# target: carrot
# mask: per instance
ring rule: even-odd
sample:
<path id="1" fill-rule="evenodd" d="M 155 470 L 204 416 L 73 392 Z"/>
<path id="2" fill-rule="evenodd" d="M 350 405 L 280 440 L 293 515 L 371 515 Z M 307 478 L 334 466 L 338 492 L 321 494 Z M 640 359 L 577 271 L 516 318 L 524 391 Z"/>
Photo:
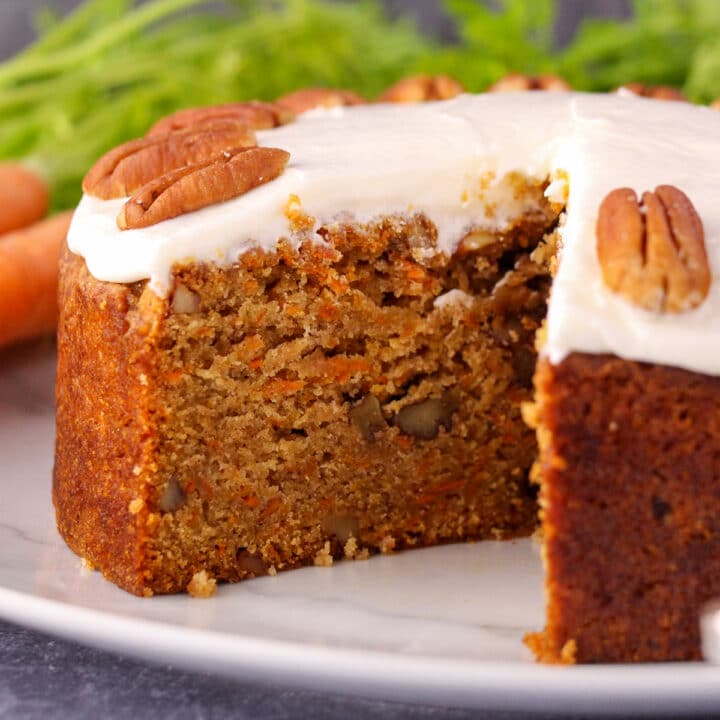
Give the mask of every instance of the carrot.
<path id="1" fill-rule="evenodd" d="M 66 236 L 73 211 L 68 211 L 20 230 L 0 236 L 0 346 L 52 331 L 56 327 L 57 313 L 57 280 L 59 255 Z"/>
<path id="2" fill-rule="evenodd" d="M 46 215 L 49 204 L 49 192 L 44 180 L 31 170 L 20 164 L 12 163 L 0 163 L 0 234 L 20 229 L 38 221 Z"/>
<path id="3" fill-rule="evenodd" d="M 272 378 L 264 384 L 262 389 L 263 395 L 267 398 L 271 398 L 277 396 L 284 396 L 293 394 L 299 391 L 305 386 L 305 382 L 301 380 L 289 380 L 282 378 Z"/>

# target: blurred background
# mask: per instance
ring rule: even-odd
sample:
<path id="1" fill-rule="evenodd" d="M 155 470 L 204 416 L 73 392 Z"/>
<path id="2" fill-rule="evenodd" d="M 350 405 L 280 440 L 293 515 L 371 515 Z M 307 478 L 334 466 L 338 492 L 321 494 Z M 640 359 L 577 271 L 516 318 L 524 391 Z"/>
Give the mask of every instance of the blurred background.
<path id="1" fill-rule="evenodd" d="M 51 7 L 60 13 L 64 14 L 81 4 L 82 0 L 2 0 L 0 7 L 0 60 L 9 57 L 24 47 L 34 36 L 33 16 L 43 7 Z M 627 17 L 631 11 L 631 0 L 562 0 L 557 18 L 556 37 L 561 46 L 569 40 L 581 18 L 586 16 Z M 386 0 L 385 5 L 392 15 L 407 15 L 417 20 L 424 31 L 450 39 L 454 37 L 455 31 L 442 9 L 440 0 Z"/>
<path id="2" fill-rule="evenodd" d="M 350 88 L 371 100 L 403 76 L 419 73 L 446 74 L 458 79 L 468 91 L 480 92 L 509 72 L 559 74 L 576 90 L 609 91 L 631 81 L 680 88 L 691 101 L 707 103 L 720 96 L 720 2 L 714 0 L 390 0 L 15 0 L 0 0 L 0 160 L 22 160 L 48 182 L 54 212 L 73 207 L 79 198 L 81 178 L 96 158 L 112 146 L 145 133 L 157 118 L 182 107 L 252 99 L 270 99 L 308 85 Z"/>

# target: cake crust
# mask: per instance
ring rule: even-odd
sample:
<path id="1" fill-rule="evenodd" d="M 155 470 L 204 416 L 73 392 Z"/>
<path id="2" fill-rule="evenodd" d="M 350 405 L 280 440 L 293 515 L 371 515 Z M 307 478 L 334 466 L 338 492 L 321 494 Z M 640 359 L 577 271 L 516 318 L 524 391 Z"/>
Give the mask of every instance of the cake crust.
<path id="1" fill-rule="evenodd" d="M 131 503 L 142 497 L 146 478 L 137 473 L 137 468 L 147 468 L 156 437 L 149 422 L 150 400 L 147 383 L 143 381 L 144 368 L 148 360 L 143 351 L 144 341 L 152 335 L 152 323 L 139 306 L 139 287 L 98 283 L 89 274 L 83 262 L 66 249 L 61 259 L 60 278 L 60 305 L 64 310 L 61 314 L 58 331 L 59 347 L 56 392 L 57 431 L 53 494 L 59 532 L 74 551 L 113 582 L 136 594 L 142 594 L 145 589 L 142 549 L 145 538 L 141 521 L 143 513 L 130 512 Z"/>

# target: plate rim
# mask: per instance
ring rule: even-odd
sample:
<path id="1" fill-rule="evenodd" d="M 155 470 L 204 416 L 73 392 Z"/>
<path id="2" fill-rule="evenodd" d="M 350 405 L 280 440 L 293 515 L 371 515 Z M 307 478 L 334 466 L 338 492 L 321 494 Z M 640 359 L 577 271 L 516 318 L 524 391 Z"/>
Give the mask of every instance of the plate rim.
<path id="1" fill-rule="evenodd" d="M 190 627 L 85 607 L 54 599 L 41 597 L 0 586 L 0 618 L 74 642 L 157 664 L 167 664 L 193 672 L 207 672 L 237 680 L 254 681 L 387 700 L 456 708 L 554 712 L 563 714 L 599 711 L 606 715 L 641 714 L 701 713 L 720 709 L 720 668 L 706 663 L 678 663 L 554 666 L 406 655 L 374 650 L 327 647 L 319 644 L 290 642 Z M 161 632 L 166 634 L 165 642 L 151 646 Z"/>

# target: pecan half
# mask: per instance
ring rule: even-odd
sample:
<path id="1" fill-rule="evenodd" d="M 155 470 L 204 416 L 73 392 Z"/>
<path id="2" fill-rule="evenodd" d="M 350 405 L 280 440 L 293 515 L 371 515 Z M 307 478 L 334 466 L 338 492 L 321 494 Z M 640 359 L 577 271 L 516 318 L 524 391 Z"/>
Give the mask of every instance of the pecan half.
<path id="1" fill-rule="evenodd" d="M 534 76 L 517 73 L 510 73 L 497 81 L 487 88 L 486 92 L 502 92 L 535 91 L 570 91 L 571 87 L 564 79 L 559 76 L 552 74 L 546 74 Z"/>
<path id="2" fill-rule="evenodd" d="M 379 102 L 410 103 L 450 99 L 465 92 L 464 87 L 457 81 L 448 75 L 439 75 L 431 76 L 423 74 L 402 79 L 386 90 L 379 98 Z"/>
<path id="3" fill-rule="evenodd" d="M 635 82 L 631 82 L 621 86 L 615 91 L 627 91 L 639 96 L 661 100 L 689 102 L 680 90 L 669 86 L 661 85 L 656 86 L 643 84 Z"/>
<path id="4" fill-rule="evenodd" d="M 306 88 L 284 95 L 277 100 L 276 104 L 296 114 L 302 113 L 320 107 L 326 108 L 364 104 L 367 102 L 363 97 L 349 90 L 335 89 L 319 87 L 315 88 Z"/>
<path id="5" fill-rule="evenodd" d="M 186 130 L 129 141 L 111 150 L 98 160 L 83 180 L 83 189 L 87 194 L 104 199 L 116 198 L 128 196 L 147 183 L 156 178 L 182 166 L 198 164 L 217 156 L 225 150 L 256 145 L 254 133 L 246 126 L 237 122 L 217 121 L 203 130 Z"/>
<path id="6" fill-rule="evenodd" d="M 602 269 L 603 280 L 608 288 L 641 308 L 657 312 L 682 312 L 699 306 L 708 294 L 711 278 L 705 245 L 702 222 L 689 198 L 678 188 L 668 185 L 660 185 L 652 192 L 643 192 L 641 204 L 632 188 L 619 188 L 609 193 L 600 205 L 596 229 L 598 258 Z"/>
<path id="7" fill-rule="evenodd" d="M 187 109 L 181 110 L 158 121 L 147 133 L 148 137 L 173 131 L 192 128 L 197 129 L 213 124 L 220 120 L 239 122 L 254 130 L 270 129 L 294 121 L 294 115 L 290 110 L 277 104 L 257 101 L 242 103 L 232 103 L 221 105 Z"/>
<path id="8" fill-rule="evenodd" d="M 176 169 L 146 184 L 126 202 L 118 216 L 117 223 L 121 230 L 144 227 L 236 197 L 279 176 L 283 171 L 289 159 L 289 153 L 281 149 L 264 147 L 235 148 L 205 163 Z"/>

